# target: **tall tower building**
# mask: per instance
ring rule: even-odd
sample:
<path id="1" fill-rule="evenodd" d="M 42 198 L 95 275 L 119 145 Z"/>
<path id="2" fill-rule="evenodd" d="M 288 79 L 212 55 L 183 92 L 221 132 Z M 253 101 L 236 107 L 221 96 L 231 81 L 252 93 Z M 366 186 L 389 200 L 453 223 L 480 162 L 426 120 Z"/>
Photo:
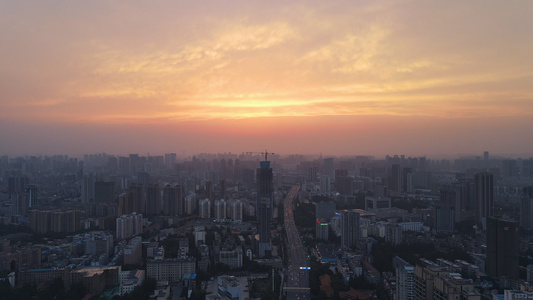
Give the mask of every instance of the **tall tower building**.
<path id="1" fill-rule="evenodd" d="M 359 213 L 351 211 L 344 211 L 341 216 L 341 246 L 345 248 L 350 248 L 355 245 L 359 238 L 360 224 L 360 220 L 359 222 L 360 217 Z"/>
<path id="2" fill-rule="evenodd" d="M 518 222 L 511 221 L 492 217 L 487 218 L 487 230 L 486 234 L 487 244 L 486 271 L 489 276 L 500 277 L 505 276 L 511 279 L 519 279 L 519 250 L 520 246 L 519 235 L 519 226 Z"/>
<path id="3" fill-rule="evenodd" d="M 493 201 L 494 197 L 493 188 L 493 173 L 485 172 L 475 174 L 475 196 L 477 207 L 476 212 L 476 216 L 477 222 L 482 224 L 482 228 L 485 230 L 487 227 L 486 222 L 487 218 L 493 216 Z"/>
<path id="4" fill-rule="evenodd" d="M 256 177 L 257 189 L 257 203 L 256 207 L 257 211 L 257 216 L 260 222 L 259 238 L 260 236 L 258 253 L 260 257 L 271 257 L 271 248 L 270 223 L 272 218 L 273 202 L 273 172 L 271 167 L 270 169 L 270 161 L 260 161 L 260 168 L 257 169 Z"/>

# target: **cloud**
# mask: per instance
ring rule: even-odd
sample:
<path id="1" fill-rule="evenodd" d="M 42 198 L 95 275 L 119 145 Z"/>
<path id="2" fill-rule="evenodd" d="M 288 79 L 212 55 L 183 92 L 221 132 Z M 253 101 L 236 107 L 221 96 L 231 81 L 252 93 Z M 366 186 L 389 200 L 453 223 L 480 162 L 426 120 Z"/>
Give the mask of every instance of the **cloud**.
<path id="1" fill-rule="evenodd" d="M 317 1 L 275 5 L 232 2 L 204 5 L 182 2 L 163 2 L 159 5 L 148 5 L 138 2 L 116 2 L 96 1 L 89 4 L 58 2 L 55 10 L 40 4 L 1 3 L 0 52 L 5 53 L 0 59 L 0 117 L 14 119 L 99 122 L 123 122 L 218 118 L 237 119 L 264 116 L 379 115 L 426 116 L 430 117 L 528 115 L 530 111 L 533 43 L 526 28 L 533 23 L 526 12 L 532 4 L 502 5 L 492 1 L 476 2 L 421 3 L 408 1 L 362 2 L 335 1 L 326 3 Z"/>

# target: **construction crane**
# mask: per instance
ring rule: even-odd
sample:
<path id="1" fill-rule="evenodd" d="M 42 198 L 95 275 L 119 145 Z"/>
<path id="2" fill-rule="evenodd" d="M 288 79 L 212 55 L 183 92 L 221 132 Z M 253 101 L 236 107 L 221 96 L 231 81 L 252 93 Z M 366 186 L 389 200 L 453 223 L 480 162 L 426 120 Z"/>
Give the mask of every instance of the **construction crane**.
<path id="1" fill-rule="evenodd" d="M 276 153 L 269 152 L 268 153 L 266 149 L 264 152 L 248 152 L 251 153 L 264 155 L 265 160 L 263 161 L 268 161 L 268 155 L 272 155 Z"/>

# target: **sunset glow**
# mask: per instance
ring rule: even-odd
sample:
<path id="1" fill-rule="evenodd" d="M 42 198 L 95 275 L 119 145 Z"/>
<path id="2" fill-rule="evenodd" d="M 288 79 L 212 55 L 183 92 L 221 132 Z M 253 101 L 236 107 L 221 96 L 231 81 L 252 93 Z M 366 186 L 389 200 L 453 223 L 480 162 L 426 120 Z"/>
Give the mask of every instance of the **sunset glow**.
<path id="1" fill-rule="evenodd" d="M 466 152 L 492 151 L 511 153 L 532 153 L 533 128 L 533 41 L 531 37 L 533 2 L 459 1 L 429 3 L 414 1 L 315 1 L 311 2 L 165 1 L 156 3 L 135 1 L 43 2 L 1 1 L 0 8 L 0 118 L 3 152 L 37 153 L 99 151 L 131 152 L 200 151 L 244 151 L 267 146 L 289 152 L 356 154 L 363 152 L 392 153 L 398 151 L 450 153 L 449 143 Z M 57 142 L 48 145 L 40 144 L 31 136 L 50 137 Z M 131 139 L 147 141 L 129 150 Z M 443 132 L 458 126 L 463 129 L 447 135 Z M 487 128 L 494 129 L 490 135 L 484 133 Z M 295 143 L 302 136 L 307 140 Z"/>

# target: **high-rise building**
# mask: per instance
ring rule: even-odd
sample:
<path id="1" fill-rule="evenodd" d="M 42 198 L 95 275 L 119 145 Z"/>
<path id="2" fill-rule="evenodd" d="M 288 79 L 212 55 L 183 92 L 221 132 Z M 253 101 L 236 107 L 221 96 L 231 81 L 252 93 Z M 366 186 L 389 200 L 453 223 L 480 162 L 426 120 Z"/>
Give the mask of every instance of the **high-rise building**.
<path id="1" fill-rule="evenodd" d="M 138 205 L 137 203 L 138 199 L 137 194 L 135 189 L 131 188 L 119 196 L 118 211 L 118 216 L 120 216 L 124 214 L 130 214 L 138 211 L 137 209 Z"/>
<path id="2" fill-rule="evenodd" d="M 50 212 L 50 231 L 55 232 L 59 232 L 70 233 L 78 231 L 81 229 L 81 212 L 78 210 L 66 210 L 64 211 L 58 210 Z"/>
<path id="3" fill-rule="evenodd" d="M 226 179 L 221 179 L 219 182 L 219 196 L 222 200 L 225 197 L 226 193 L 227 186 L 227 182 Z"/>
<path id="4" fill-rule="evenodd" d="M 519 234 L 519 223 L 513 221 L 490 217 L 487 220 L 487 230 L 486 232 L 487 248 L 486 271 L 489 276 L 500 277 L 504 276 L 513 279 L 519 279 L 519 251 L 520 247 Z"/>
<path id="5" fill-rule="evenodd" d="M 493 216 L 493 202 L 494 196 L 493 189 L 494 185 L 493 180 L 493 173 L 485 172 L 475 174 L 475 186 L 476 212 L 476 219 L 478 223 L 482 224 L 482 228 L 485 230 L 487 226 L 486 223 L 487 218 Z"/>
<path id="6" fill-rule="evenodd" d="M 461 220 L 461 212 L 462 208 L 461 199 L 461 194 L 459 190 L 459 186 L 455 185 L 453 186 L 449 186 L 443 187 L 439 189 L 440 201 L 439 201 L 441 206 L 446 206 L 454 211 L 454 219 L 455 223 L 459 223 Z"/>
<path id="7" fill-rule="evenodd" d="M 402 170 L 399 164 L 392 164 L 391 169 L 391 177 L 390 194 L 393 196 L 397 196 L 401 194 L 402 190 Z"/>
<path id="8" fill-rule="evenodd" d="M 14 215 L 25 215 L 28 213 L 30 202 L 29 194 L 25 192 L 21 191 L 18 192 L 11 195 L 11 214 Z"/>
<path id="9" fill-rule="evenodd" d="M 348 173 L 346 169 L 336 169 L 335 172 L 335 187 L 336 191 L 340 193 L 342 195 L 353 195 L 354 191 L 353 177 L 349 176 L 348 177 Z"/>
<path id="10" fill-rule="evenodd" d="M 328 221 L 332 218 L 335 213 L 335 202 L 331 201 L 322 201 L 315 204 L 315 217 L 318 219 L 323 219 L 327 221 Z"/>
<path id="11" fill-rule="evenodd" d="M 199 216 L 202 218 L 208 218 L 208 220 L 211 216 L 211 207 L 210 200 L 206 198 L 200 201 L 199 200 L 198 206 Z"/>
<path id="12" fill-rule="evenodd" d="M 329 193 L 331 190 L 331 179 L 329 176 L 325 175 L 321 175 L 320 178 L 320 191 L 323 193 Z"/>
<path id="13" fill-rule="evenodd" d="M 352 211 L 343 211 L 341 215 L 341 246 L 345 248 L 350 248 L 355 245 L 358 240 L 360 235 L 359 230 L 360 232 L 360 217 L 359 213 Z"/>
<path id="14" fill-rule="evenodd" d="M 98 181 L 94 183 L 94 198 L 96 203 L 107 203 L 109 204 L 114 202 L 115 198 L 115 183 L 113 182 Z"/>
<path id="15" fill-rule="evenodd" d="M 187 195 L 184 200 L 184 213 L 189 215 L 193 213 L 197 208 L 196 194 L 192 193 L 188 195 Z"/>
<path id="16" fill-rule="evenodd" d="M 239 200 L 234 200 L 231 204 L 232 220 L 237 221 L 242 221 L 243 219 L 243 205 L 241 201 Z"/>
<path id="17" fill-rule="evenodd" d="M 261 161 L 256 173 L 257 193 L 257 203 L 256 207 L 257 211 L 256 213 L 260 222 L 259 239 L 259 245 L 258 254 L 260 258 L 271 256 L 271 248 L 270 223 L 272 218 L 273 206 L 273 172 L 271 167 L 270 169 L 270 161 Z"/>
<path id="18" fill-rule="evenodd" d="M 140 213 L 146 213 L 146 196 L 145 185 L 137 183 L 138 184 L 131 184 L 129 189 L 133 190 L 137 199 L 136 203 L 136 207 L 134 211 Z"/>
<path id="19" fill-rule="evenodd" d="M 454 231 L 455 215 L 454 208 L 447 205 L 441 204 L 436 205 L 434 210 L 435 212 L 434 222 L 434 226 L 435 232 L 439 233 L 441 232 L 450 233 Z"/>
<path id="20" fill-rule="evenodd" d="M 8 195 L 10 196 L 19 192 L 23 192 L 27 184 L 29 184 L 29 180 L 28 177 L 22 176 L 13 176 L 8 178 Z"/>
<path id="21" fill-rule="evenodd" d="M 155 184 L 150 184 L 146 189 L 146 214 L 149 215 L 155 215 L 161 213 L 161 194 L 160 190 L 159 185 Z"/>
<path id="22" fill-rule="evenodd" d="M 183 204 L 182 196 L 183 198 L 181 186 L 175 186 L 168 184 L 170 185 L 166 185 L 163 191 L 163 210 L 164 214 L 173 216 L 183 214 L 183 207 L 181 207 Z"/>
<path id="23" fill-rule="evenodd" d="M 143 229 L 143 218 L 142 214 L 133 213 L 128 215 L 123 215 L 116 219 L 116 239 L 126 239 L 132 236 L 141 234 Z"/>
<path id="24" fill-rule="evenodd" d="M 29 208 L 31 208 L 35 205 L 39 204 L 38 193 L 38 188 L 36 185 L 32 184 L 27 184 L 25 188 L 25 192 L 28 193 L 29 199 Z"/>
<path id="25" fill-rule="evenodd" d="M 396 299 L 414 300 L 414 266 L 399 258 L 400 257 L 395 257 L 401 263 L 395 265 L 396 275 Z"/>
<path id="26" fill-rule="evenodd" d="M 167 169 L 171 169 L 174 168 L 176 161 L 176 153 L 169 153 L 165 154 L 165 166 Z"/>
<path id="27" fill-rule="evenodd" d="M 329 225 L 326 221 L 325 219 L 317 219 L 316 224 L 316 236 L 319 240 L 320 239 L 327 241 L 329 238 Z"/>
<path id="28" fill-rule="evenodd" d="M 151 182 L 151 176 L 148 172 L 142 171 L 141 171 L 137 173 L 137 183 L 141 184 L 145 186 L 148 186 Z"/>
<path id="29" fill-rule="evenodd" d="M 324 162 L 323 175 L 327 176 L 330 178 L 334 178 L 335 175 L 334 170 L 334 158 L 331 157 L 329 158 L 324 159 Z"/>
<path id="30" fill-rule="evenodd" d="M 222 200 L 215 200 L 215 205 L 214 203 L 215 209 L 215 219 L 219 220 L 220 221 L 224 221 L 226 218 L 226 201 Z"/>
<path id="31" fill-rule="evenodd" d="M 533 230 L 533 185 L 525 188 L 521 199 L 520 210 L 520 225 L 522 229 L 527 230 Z"/>
<path id="32" fill-rule="evenodd" d="M 240 172 L 242 176 L 242 180 L 245 188 L 251 190 L 254 188 L 254 175 L 255 173 L 253 169 L 249 169 L 245 168 L 239 171 Z"/>
<path id="33" fill-rule="evenodd" d="M 213 182 L 209 181 L 206 181 L 205 186 L 206 195 L 208 199 L 212 202 L 214 201 L 214 193 Z"/>
<path id="34" fill-rule="evenodd" d="M 401 190 L 406 193 L 411 193 L 413 189 L 412 183 L 412 179 L 411 175 L 413 172 L 412 168 L 408 167 L 404 167 L 402 171 L 402 185 Z"/>
<path id="35" fill-rule="evenodd" d="M 95 179 L 92 175 L 88 175 L 84 176 L 81 182 L 81 202 L 85 205 L 90 204 L 88 203 L 94 202 L 95 192 Z"/>

